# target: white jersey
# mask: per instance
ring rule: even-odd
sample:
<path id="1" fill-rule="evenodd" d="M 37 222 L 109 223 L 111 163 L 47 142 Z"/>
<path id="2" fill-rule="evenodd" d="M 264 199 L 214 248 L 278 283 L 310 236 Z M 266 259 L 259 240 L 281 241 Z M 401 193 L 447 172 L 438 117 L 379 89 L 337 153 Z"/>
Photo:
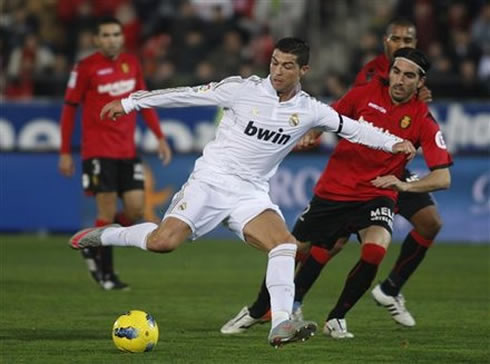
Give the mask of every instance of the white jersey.
<path id="1" fill-rule="evenodd" d="M 229 77 L 218 83 L 211 83 L 207 85 L 150 91 L 140 91 L 133 93 L 127 98 L 121 100 L 125 113 L 144 108 L 159 107 L 180 107 L 214 105 L 223 106 L 224 114 L 217 130 L 215 139 L 206 145 L 202 156 L 196 162 L 195 170 L 205 169 L 217 174 L 232 174 L 246 180 L 257 182 L 267 182 L 276 171 L 280 163 L 293 148 L 304 134 L 313 128 L 319 128 L 325 131 L 334 132 L 351 142 L 360 143 L 373 148 L 391 152 L 393 145 L 402 140 L 392 135 L 379 131 L 368 123 L 356 121 L 340 115 L 329 106 L 317 100 L 298 88 L 296 95 L 287 101 L 281 102 L 269 79 L 253 76 L 246 79 L 239 77 Z"/>

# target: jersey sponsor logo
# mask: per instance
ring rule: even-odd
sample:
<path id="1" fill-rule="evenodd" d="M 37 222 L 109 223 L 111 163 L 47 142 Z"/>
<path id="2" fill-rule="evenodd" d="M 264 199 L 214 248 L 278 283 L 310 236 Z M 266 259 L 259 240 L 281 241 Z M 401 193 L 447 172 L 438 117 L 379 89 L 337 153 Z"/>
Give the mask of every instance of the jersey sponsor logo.
<path id="1" fill-rule="evenodd" d="M 400 119 L 400 126 L 403 130 L 404 129 L 408 128 L 411 124 L 412 120 L 410 116 L 406 115 Z"/>
<path id="2" fill-rule="evenodd" d="M 72 71 L 69 78 L 67 87 L 70 88 L 74 88 L 76 85 L 77 75 L 77 71 Z"/>
<path id="3" fill-rule="evenodd" d="M 297 126 L 299 123 L 300 122 L 299 117 L 297 113 L 293 113 L 289 119 L 289 125 L 295 127 L 293 126 Z"/>
<path id="4" fill-rule="evenodd" d="M 368 106 L 381 112 L 385 114 L 387 113 L 385 112 L 387 112 L 385 108 L 376 104 L 372 102 L 370 102 L 369 101 Z"/>
<path id="5" fill-rule="evenodd" d="M 133 78 L 116 82 L 99 85 L 97 90 L 100 94 L 107 93 L 112 96 L 118 96 L 129 92 L 133 90 L 136 84 L 136 80 Z"/>
<path id="6" fill-rule="evenodd" d="M 435 141 L 437 146 L 442 149 L 447 149 L 447 147 L 441 131 L 439 130 L 435 135 Z"/>
<path id="7" fill-rule="evenodd" d="M 113 69 L 111 68 L 103 68 L 105 69 L 101 69 L 96 72 L 97 75 L 104 75 L 109 74 L 113 72 Z"/>
<path id="8" fill-rule="evenodd" d="M 271 130 L 254 126 L 254 121 L 249 121 L 246 128 L 245 127 L 244 133 L 249 136 L 256 136 L 256 138 L 260 140 L 269 141 L 275 144 L 285 145 L 289 140 L 291 136 L 287 134 L 282 134 L 283 130 L 284 129 L 280 128 L 276 131 Z"/>
<path id="9" fill-rule="evenodd" d="M 121 69 L 123 72 L 124 73 L 129 73 L 130 68 L 128 64 L 125 62 L 121 64 Z"/>
<path id="10" fill-rule="evenodd" d="M 370 211 L 371 219 L 371 221 L 381 221 L 386 222 L 389 226 L 391 229 L 393 225 L 394 213 L 390 208 L 386 207 L 380 207 Z"/>

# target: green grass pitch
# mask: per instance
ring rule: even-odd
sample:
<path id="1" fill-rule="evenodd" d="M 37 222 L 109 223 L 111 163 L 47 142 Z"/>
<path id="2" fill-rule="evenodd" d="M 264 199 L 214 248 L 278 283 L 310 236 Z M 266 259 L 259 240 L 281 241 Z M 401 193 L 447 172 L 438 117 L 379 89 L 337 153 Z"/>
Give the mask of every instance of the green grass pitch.
<path id="1" fill-rule="evenodd" d="M 321 332 L 306 343 L 285 346 L 276 350 L 267 344 L 268 324 L 253 328 L 241 336 L 228 337 L 219 334 L 219 328 L 244 305 L 252 302 L 262 279 L 266 261 L 266 255 L 238 242 L 205 240 L 186 244 L 174 253 L 167 255 L 152 254 L 129 248 L 115 250 L 116 265 L 122 279 L 132 285 L 130 292 L 104 292 L 91 281 L 79 253 L 67 248 L 67 236 L 0 235 L 0 363 L 313 363 L 488 363 L 490 358 L 489 271 L 490 245 L 435 244 L 420 269 L 404 289 L 408 307 L 417 319 L 417 326 L 409 329 L 396 325 L 385 310 L 376 306 L 367 293 L 347 316 L 349 328 L 357 337 L 349 341 L 335 341 L 322 336 Z M 140 309 L 152 313 L 160 327 L 159 343 L 153 352 L 138 354 L 121 353 L 114 347 L 111 338 L 111 328 L 114 320 L 128 309 Z M 338 296 L 346 275 L 357 259 L 359 252 L 358 244 L 352 243 L 329 264 L 306 299 L 304 309 L 306 318 L 315 320 L 322 326 L 326 314 Z M 399 245 L 393 244 L 377 275 L 379 279 L 385 276 L 398 254 Z"/>

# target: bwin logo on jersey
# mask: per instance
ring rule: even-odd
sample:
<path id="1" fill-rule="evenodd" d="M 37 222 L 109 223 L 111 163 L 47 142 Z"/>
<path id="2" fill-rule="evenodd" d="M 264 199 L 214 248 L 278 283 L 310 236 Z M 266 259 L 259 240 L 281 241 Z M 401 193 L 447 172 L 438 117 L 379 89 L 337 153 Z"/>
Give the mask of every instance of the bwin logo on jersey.
<path id="1" fill-rule="evenodd" d="M 254 126 L 254 122 L 250 120 L 247 126 L 244 131 L 245 134 L 249 136 L 256 136 L 260 140 L 269 141 L 276 144 L 284 145 L 290 140 L 291 136 L 287 134 L 282 134 L 283 130 L 284 129 L 280 128 L 276 131 L 271 130 Z"/>

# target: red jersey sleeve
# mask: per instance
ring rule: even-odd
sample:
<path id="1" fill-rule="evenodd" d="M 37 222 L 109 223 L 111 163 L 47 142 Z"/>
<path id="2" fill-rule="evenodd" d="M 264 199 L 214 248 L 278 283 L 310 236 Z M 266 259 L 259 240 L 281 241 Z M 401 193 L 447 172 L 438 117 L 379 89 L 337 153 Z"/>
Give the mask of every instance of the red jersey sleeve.
<path id="1" fill-rule="evenodd" d="M 421 129 L 420 141 L 426 163 L 430 170 L 449 167 L 453 164 L 451 155 L 448 151 L 441 131 L 439 126 L 430 113 L 428 113 L 422 122 L 423 122 L 423 126 Z"/>
<path id="2" fill-rule="evenodd" d="M 158 139 L 165 137 L 165 136 L 160 127 L 158 116 L 156 112 L 153 108 L 148 109 L 142 109 L 141 114 L 144 120 L 147 125 L 152 131 L 157 138 Z M 140 63 L 136 60 L 135 62 L 137 69 L 137 77 L 135 91 L 142 90 L 146 90 L 146 85 Z"/>
<path id="3" fill-rule="evenodd" d="M 70 75 L 69 79 L 65 93 L 65 102 L 69 104 L 74 104 L 76 105 L 83 101 L 84 97 L 89 85 L 90 80 L 90 76 L 88 73 L 87 67 L 84 63 L 80 63 L 75 66 Z"/>
<path id="4" fill-rule="evenodd" d="M 61 143 L 60 152 L 63 153 L 71 153 L 71 141 L 75 124 L 75 120 L 77 105 L 84 99 L 85 93 L 88 87 L 89 80 L 84 67 L 79 64 L 77 64 L 71 72 L 65 93 L 65 104 L 62 109 L 60 120 Z"/>

